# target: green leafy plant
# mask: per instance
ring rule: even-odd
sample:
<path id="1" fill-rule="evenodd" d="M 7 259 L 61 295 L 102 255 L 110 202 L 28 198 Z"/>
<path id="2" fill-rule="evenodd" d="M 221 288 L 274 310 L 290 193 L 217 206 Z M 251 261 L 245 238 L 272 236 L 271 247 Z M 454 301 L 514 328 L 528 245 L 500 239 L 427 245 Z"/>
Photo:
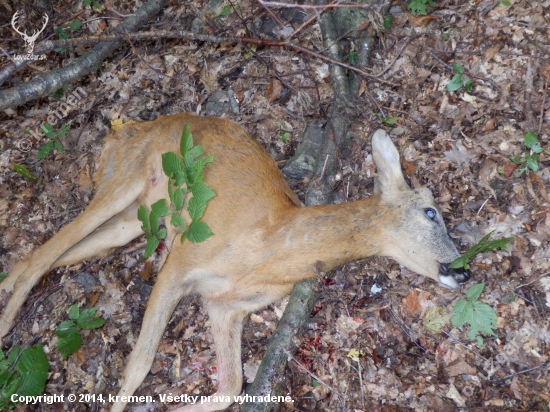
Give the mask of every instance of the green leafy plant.
<path id="1" fill-rule="evenodd" d="M 347 56 L 348 61 L 350 65 L 355 66 L 357 61 L 358 53 L 354 51 L 350 51 Z"/>
<path id="2" fill-rule="evenodd" d="M 25 178 L 34 182 L 38 182 L 39 178 L 29 171 L 25 165 L 17 164 L 13 164 L 13 168 L 15 172 L 16 172 Z"/>
<path id="3" fill-rule="evenodd" d="M 498 249 L 506 249 L 507 244 L 515 239 L 512 237 L 493 240 L 488 240 L 489 236 L 494 232 L 490 232 L 490 233 L 484 236 L 477 244 L 473 246 L 461 256 L 449 264 L 449 268 L 460 269 L 460 268 L 469 269 L 469 262 L 476 254 L 490 251 L 494 251 Z"/>
<path id="4" fill-rule="evenodd" d="M 234 8 L 236 9 L 240 9 L 241 8 L 239 4 L 232 4 L 234 5 L 229 4 L 229 5 L 222 6 L 219 13 L 214 18 L 215 21 L 220 21 L 221 19 L 230 15 Z"/>
<path id="5" fill-rule="evenodd" d="M 427 14 L 427 7 L 428 5 L 434 7 L 437 5 L 433 0 L 413 0 L 408 4 L 407 8 L 414 16 Z"/>
<path id="6" fill-rule="evenodd" d="M 383 20 L 384 29 L 387 31 L 390 30 L 391 26 L 392 26 L 393 22 L 392 18 L 388 15 L 384 15 Z"/>
<path id="7" fill-rule="evenodd" d="M 83 6 L 86 7 L 90 6 L 98 11 L 102 11 L 103 7 L 101 3 L 99 1 L 93 0 L 84 0 L 83 2 Z"/>
<path id="8" fill-rule="evenodd" d="M 0 275 L 0 283 L 7 278 L 8 274 L 7 272 L 1 272 Z"/>
<path id="9" fill-rule="evenodd" d="M 16 394 L 22 396 L 37 396 L 44 392 L 49 369 L 49 364 L 41 343 L 31 347 L 25 347 L 17 345 L 10 350 L 7 356 L 0 349 L 0 411 L 8 410 L 15 407 L 16 403 L 11 400 L 12 395 Z"/>
<path id="10" fill-rule="evenodd" d="M 170 205 L 166 206 L 166 200 L 162 199 L 153 204 L 150 213 L 146 206 L 141 205 L 138 210 L 138 218 L 142 223 L 142 229 L 146 235 L 147 243 L 144 258 L 150 257 L 167 234 L 166 229 L 160 227 L 159 219 L 170 215 L 170 224 L 176 228 L 177 233 L 181 233 L 181 243 L 186 239 L 196 243 L 204 241 L 213 235 L 208 225 L 200 220 L 205 212 L 207 202 L 215 196 L 215 192 L 204 182 L 204 167 L 213 160 L 213 155 L 205 156 L 201 145 L 195 147 L 189 125 L 185 125 L 182 134 L 180 145 L 181 159 L 174 151 L 162 154 L 162 165 L 164 173 L 169 177 L 168 186 Z M 187 210 L 191 218 L 191 223 L 187 226 L 181 214 L 187 193 L 191 193 L 193 197 L 188 201 Z"/>
<path id="11" fill-rule="evenodd" d="M 525 147 L 529 150 L 527 153 L 524 153 L 520 156 L 513 156 L 510 158 L 511 162 L 518 165 L 518 169 L 515 173 L 515 177 L 521 177 L 522 174 L 527 171 L 537 172 L 539 170 L 539 166 L 538 162 L 539 158 L 539 154 L 543 152 L 544 148 L 539 145 L 537 135 L 532 131 L 525 134 L 524 139 L 524 143 Z"/>
<path id="12" fill-rule="evenodd" d="M 52 93 L 51 92 L 50 96 L 56 99 L 61 99 L 65 94 L 68 89 L 68 87 L 70 86 L 66 85 L 64 86 L 63 86 Z"/>
<path id="13" fill-rule="evenodd" d="M 106 321 L 103 318 L 95 316 L 98 307 L 96 307 L 85 309 L 80 312 L 77 304 L 74 304 L 70 309 L 68 315 L 70 320 L 62 322 L 57 328 L 54 333 L 59 337 L 57 347 L 63 358 L 66 359 L 80 348 L 82 344 L 81 329 L 96 329 L 102 327 Z"/>
<path id="14" fill-rule="evenodd" d="M 57 35 L 59 40 L 65 40 L 70 38 L 73 31 L 79 30 L 82 26 L 82 22 L 76 20 L 72 20 L 74 21 L 69 22 L 67 26 L 62 28 L 63 27 L 55 27 L 54 30 L 55 34 Z M 69 50 L 68 47 L 64 47 L 60 48 L 53 49 L 57 52 L 66 52 Z"/>
<path id="15" fill-rule="evenodd" d="M 377 117 L 385 124 L 390 126 L 395 124 L 399 119 L 399 117 L 385 117 L 379 114 L 376 114 Z"/>
<path id="16" fill-rule="evenodd" d="M 42 130 L 44 131 L 44 135 L 51 140 L 40 147 L 37 156 L 39 160 L 43 159 L 55 150 L 60 153 L 64 153 L 64 147 L 59 140 L 59 139 L 67 134 L 71 127 L 71 123 L 67 123 L 62 125 L 58 132 L 54 132 L 53 128 L 50 124 L 46 123 L 42 125 Z M 26 130 L 25 129 L 25 133 L 30 134 L 30 131 Z"/>
<path id="17" fill-rule="evenodd" d="M 446 86 L 446 90 L 450 92 L 455 91 L 463 87 L 467 93 L 471 93 L 473 89 L 473 82 L 469 77 L 464 74 L 464 67 L 459 64 L 453 64 L 453 70 L 455 74 L 451 80 Z"/>
<path id="18" fill-rule="evenodd" d="M 466 293 L 466 299 L 460 299 L 453 307 L 453 316 L 451 320 L 453 327 L 460 327 L 466 324 L 470 324 L 470 330 L 467 335 L 470 340 L 477 340 L 478 346 L 483 345 L 483 338 L 477 334 L 481 332 L 485 334 L 495 336 L 493 329 L 496 328 L 497 316 L 495 312 L 489 305 L 477 301 L 485 286 L 484 282 L 470 287 Z"/>

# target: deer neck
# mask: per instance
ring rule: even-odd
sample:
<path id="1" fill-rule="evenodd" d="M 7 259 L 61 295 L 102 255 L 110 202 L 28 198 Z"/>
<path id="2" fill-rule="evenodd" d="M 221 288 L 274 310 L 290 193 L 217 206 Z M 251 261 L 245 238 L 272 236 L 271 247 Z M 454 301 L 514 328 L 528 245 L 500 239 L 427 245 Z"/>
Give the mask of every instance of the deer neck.
<path id="1" fill-rule="evenodd" d="M 336 205 L 314 206 L 294 209 L 287 217 L 286 221 L 277 229 L 277 244 L 288 250 L 285 256 L 292 255 L 302 263 L 312 266 L 319 262 L 323 262 L 323 270 L 328 271 L 347 262 L 382 253 L 385 238 L 383 229 L 391 220 L 391 210 L 382 207 L 382 202 L 379 195 L 374 195 L 362 200 Z"/>

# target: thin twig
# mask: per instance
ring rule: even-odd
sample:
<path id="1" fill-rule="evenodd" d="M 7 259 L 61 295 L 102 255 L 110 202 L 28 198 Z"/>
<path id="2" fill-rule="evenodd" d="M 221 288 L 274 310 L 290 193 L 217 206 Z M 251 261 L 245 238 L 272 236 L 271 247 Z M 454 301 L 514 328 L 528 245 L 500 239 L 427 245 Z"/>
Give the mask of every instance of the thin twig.
<path id="1" fill-rule="evenodd" d="M 525 284 L 522 284 L 516 287 L 514 290 L 516 290 L 526 286 L 530 285 L 535 282 L 546 276 L 550 275 L 550 272 L 544 273 L 546 274 L 541 275 L 535 279 Z"/>
<path id="2" fill-rule="evenodd" d="M 525 374 L 539 369 L 544 369 L 550 367 L 550 361 L 546 362 L 533 367 L 507 375 L 498 378 L 487 380 L 490 382 L 496 382 L 506 380 L 510 378 L 521 374 Z"/>
<path id="3" fill-rule="evenodd" d="M 326 5 L 316 5 L 300 4 L 292 3 L 270 2 L 263 2 L 261 3 L 267 7 L 288 8 L 294 8 L 311 9 L 315 10 L 317 9 L 342 8 L 351 8 L 374 9 L 381 9 L 389 3 L 384 3 L 380 5 L 360 4 L 351 4 L 333 3 Z"/>
<path id="4" fill-rule="evenodd" d="M 283 29 L 285 28 L 285 24 L 270 10 L 268 5 L 267 5 L 261 0 L 257 0 L 257 1 L 264 9 L 277 24 Z"/>

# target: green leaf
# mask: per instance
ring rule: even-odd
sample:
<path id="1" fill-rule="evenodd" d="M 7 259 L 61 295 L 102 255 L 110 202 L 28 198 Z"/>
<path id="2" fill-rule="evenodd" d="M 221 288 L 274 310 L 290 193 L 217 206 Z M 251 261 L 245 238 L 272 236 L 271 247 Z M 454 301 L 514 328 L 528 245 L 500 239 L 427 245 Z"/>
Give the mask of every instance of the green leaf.
<path id="1" fill-rule="evenodd" d="M 0 275 L 0 283 L 8 277 L 8 273 L 6 272 L 1 272 Z"/>
<path id="2" fill-rule="evenodd" d="M 41 146 L 37 155 L 37 159 L 40 160 L 44 159 L 46 157 L 53 151 L 54 147 L 54 142 L 47 142 Z"/>
<path id="3" fill-rule="evenodd" d="M 10 366 L 14 364 L 20 356 L 24 349 L 21 345 L 17 345 L 12 348 L 8 354 L 7 359 Z"/>
<path id="4" fill-rule="evenodd" d="M 498 318 L 494 310 L 490 306 L 485 303 L 475 301 L 477 302 L 473 302 L 473 307 L 474 319 L 477 325 L 480 332 L 490 335 L 495 336 L 493 329 L 497 327 L 496 326 Z"/>
<path id="5" fill-rule="evenodd" d="M 426 15 L 427 11 L 426 3 L 430 0 L 412 0 L 407 7 L 407 9 L 411 11 L 412 14 L 416 16 L 420 14 Z"/>
<path id="6" fill-rule="evenodd" d="M 172 177 L 174 180 L 174 185 L 178 187 L 184 185 L 182 184 L 186 182 L 186 173 L 182 171 L 176 171 Z"/>
<path id="7" fill-rule="evenodd" d="M 172 178 L 175 172 L 183 172 L 183 167 L 180 158 L 173 152 L 168 152 L 163 154 L 162 155 L 162 167 L 165 174 L 170 178 Z"/>
<path id="8" fill-rule="evenodd" d="M 390 30 L 391 26 L 392 26 L 393 22 L 392 18 L 388 15 L 384 15 L 383 22 L 384 28 L 386 31 Z"/>
<path id="9" fill-rule="evenodd" d="M 460 327 L 467 323 L 471 323 L 473 318 L 473 307 L 472 302 L 465 299 L 459 299 L 453 307 L 453 315 L 451 319 L 452 325 L 455 327 Z"/>
<path id="10" fill-rule="evenodd" d="M 190 132 L 190 124 L 185 124 L 182 132 L 182 136 L 180 142 L 180 152 L 182 156 L 183 157 L 193 146 L 193 140 L 192 135 Z"/>
<path id="11" fill-rule="evenodd" d="M 42 394 L 45 390 L 46 383 L 49 374 L 48 371 L 43 372 L 39 371 L 32 371 L 21 376 L 17 390 L 17 394 L 20 396 L 37 396 Z"/>
<path id="12" fill-rule="evenodd" d="M 196 197 L 198 201 L 203 202 L 205 203 L 216 195 L 214 191 L 205 183 L 203 182 L 199 182 L 191 187 L 191 191 L 194 197 Z"/>
<path id="13" fill-rule="evenodd" d="M 61 99 L 68 89 L 67 85 L 58 89 L 49 95 L 51 96 L 55 99 Z M 62 33 L 59 37 L 60 39 L 64 39 L 69 38 L 68 29 L 62 29 Z"/>
<path id="14" fill-rule="evenodd" d="M 182 216 L 178 213 L 173 213 L 171 217 L 171 225 L 175 227 L 176 228 L 178 232 L 185 229 L 186 225 L 186 224 Z"/>
<path id="15" fill-rule="evenodd" d="M 73 31 L 80 29 L 82 26 L 82 22 L 81 22 L 77 20 L 73 20 L 73 21 L 69 23 L 69 28 L 72 32 Z"/>
<path id="16" fill-rule="evenodd" d="M 531 170 L 536 173 L 539 169 L 539 165 L 537 159 L 531 156 L 527 156 L 526 159 L 526 166 Z"/>
<path id="17" fill-rule="evenodd" d="M 157 248 L 159 244 L 159 239 L 153 235 L 149 233 L 146 233 L 146 237 L 147 241 L 146 246 L 144 253 L 144 259 L 146 259 L 150 257 Z"/>
<path id="18" fill-rule="evenodd" d="M 538 154 L 544 151 L 544 148 L 539 145 L 541 144 L 538 143 L 536 143 L 532 145 L 531 149 L 534 153 Z"/>
<path id="19" fill-rule="evenodd" d="M 516 164 L 522 164 L 522 158 L 519 156 L 515 155 L 511 157 L 510 156 L 510 161 L 511 161 Z"/>
<path id="20" fill-rule="evenodd" d="M 66 359 L 73 353 L 77 351 L 82 345 L 82 338 L 79 330 L 76 325 L 73 321 L 65 321 L 60 324 L 54 333 L 59 337 L 57 345 L 57 349 L 60 353 L 63 358 Z"/>
<path id="21" fill-rule="evenodd" d="M 538 143 L 538 139 L 536 134 L 532 131 L 527 133 L 524 136 L 524 143 L 526 147 L 530 149 L 534 145 Z"/>
<path id="22" fill-rule="evenodd" d="M 446 90 L 450 92 L 455 91 L 459 89 L 463 86 L 463 82 L 462 75 L 458 74 L 457 74 L 455 75 L 454 75 L 451 81 L 447 84 L 446 89 Z"/>
<path id="23" fill-rule="evenodd" d="M 473 89 L 473 81 L 469 79 L 464 84 L 465 91 L 468 93 L 472 93 Z"/>
<path id="24" fill-rule="evenodd" d="M 201 221 L 192 221 L 188 228 L 186 232 L 186 236 L 191 242 L 198 243 L 202 242 L 206 240 L 213 235 L 213 234 L 207 224 Z"/>
<path id="25" fill-rule="evenodd" d="M 181 189 L 176 189 L 174 192 L 171 200 L 176 210 L 181 211 L 183 207 L 185 198 L 185 194 L 184 190 L 180 188 Z"/>
<path id="26" fill-rule="evenodd" d="M 356 64 L 358 53 L 354 51 L 350 51 L 347 57 L 350 65 L 355 66 Z"/>
<path id="27" fill-rule="evenodd" d="M 49 364 L 41 343 L 22 351 L 15 368 L 20 374 L 21 378 L 17 380 L 17 394 L 24 396 L 37 396 L 44 392 L 45 388 L 45 384 L 48 377 Z"/>
<path id="28" fill-rule="evenodd" d="M 142 222 L 142 226 L 141 228 L 144 232 L 150 229 L 149 220 L 149 213 L 147 209 L 144 205 L 140 205 L 138 209 L 138 219 Z"/>
<path id="29" fill-rule="evenodd" d="M 219 15 L 221 17 L 227 16 L 231 11 L 232 9 L 231 5 L 227 5 L 223 7 L 222 7 L 221 11 Z"/>
<path id="30" fill-rule="evenodd" d="M 462 65 L 458 64 L 453 64 L 453 71 L 457 74 L 458 74 L 462 75 L 464 72 L 464 67 Z"/>
<path id="31" fill-rule="evenodd" d="M 71 307 L 68 314 L 69 319 L 77 320 L 80 315 L 79 308 L 77 304 L 75 304 L 71 306 Z"/>
<path id="32" fill-rule="evenodd" d="M 16 369 L 23 374 L 35 371 L 47 372 L 49 369 L 49 365 L 47 357 L 44 351 L 41 343 L 39 343 L 32 347 L 27 348 L 23 350 L 18 360 L 16 365 Z"/>
<path id="33" fill-rule="evenodd" d="M 466 295 L 467 299 L 473 302 L 474 301 L 478 299 L 484 289 L 485 283 L 481 283 L 479 284 L 475 284 L 470 287 L 466 293 Z"/>
<path id="34" fill-rule="evenodd" d="M 523 173 L 527 171 L 527 167 L 524 167 L 520 169 L 513 175 L 518 178 L 522 176 Z"/>
<path id="35" fill-rule="evenodd" d="M 501 3 L 504 6 L 509 7 L 511 4 L 509 0 L 502 0 Z"/>
<path id="36" fill-rule="evenodd" d="M 191 184 L 195 184 L 203 181 L 204 179 L 203 173 L 205 168 L 206 164 L 213 162 L 214 155 L 210 155 L 210 156 L 199 159 L 194 162 L 191 167 L 188 171 L 188 180 Z"/>
<path id="37" fill-rule="evenodd" d="M 463 267 L 467 269 L 469 260 L 479 253 L 482 253 L 499 249 L 505 249 L 508 243 L 514 240 L 514 237 L 500 239 L 489 241 L 486 239 L 494 232 L 490 232 L 490 233 L 484 236 L 477 244 L 472 247 L 460 257 L 455 260 L 449 264 L 449 268 L 453 268 L 457 269 Z"/>
<path id="38" fill-rule="evenodd" d="M 97 312 L 97 307 L 92 307 L 94 308 L 89 308 L 82 311 L 82 312 L 78 318 L 77 323 L 80 328 L 85 329 L 96 329 L 101 327 L 105 324 L 105 320 L 103 318 L 95 316 L 96 310 Z"/>
<path id="39" fill-rule="evenodd" d="M 204 154 L 203 149 L 201 145 L 195 145 L 197 146 L 193 146 L 188 152 L 192 157 L 193 159 L 197 159 L 199 157 L 203 154 Z"/>
<path id="40" fill-rule="evenodd" d="M 399 117 L 384 117 L 378 114 L 375 115 L 383 122 L 388 125 L 394 125 L 399 119 Z"/>
<path id="41" fill-rule="evenodd" d="M 189 200 L 189 201 L 187 209 L 193 221 L 198 220 L 202 217 L 206 207 L 206 203 L 195 197 L 194 197 Z"/>
<path id="42" fill-rule="evenodd" d="M 59 152 L 59 153 L 63 153 L 64 151 L 64 146 L 58 141 L 54 141 L 53 144 L 53 148 Z"/>
<path id="43" fill-rule="evenodd" d="M 161 199 L 151 205 L 152 212 L 150 213 L 154 213 L 159 216 L 166 216 L 170 214 L 171 212 L 170 207 L 169 209 L 166 205 L 166 201 L 165 199 Z"/>
<path id="44" fill-rule="evenodd" d="M 15 172 L 16 172 L 25 178 L 34 182 L 38 182 L 39 178 L 29 171 L 25 165 L 17 164 L 13 164 L 13 168 Z"/>

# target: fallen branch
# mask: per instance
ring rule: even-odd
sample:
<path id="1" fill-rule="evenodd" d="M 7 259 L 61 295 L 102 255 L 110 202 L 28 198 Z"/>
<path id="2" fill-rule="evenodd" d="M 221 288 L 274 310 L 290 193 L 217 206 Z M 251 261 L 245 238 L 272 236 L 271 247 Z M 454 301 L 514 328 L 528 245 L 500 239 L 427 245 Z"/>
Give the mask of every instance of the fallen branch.
<path id="1" fill-rule="evenodd" d="M 160 30 L 156 31 L 133 33 L 115 33 L 107 35 L 83 37 L 79 38 L 41 42 L 35 49 L 35 54 L 42 54 L 57 48 L 97 44 L 94 48 L 72 63 L 61 69 L 50 72 L 21 85 L 0 92 L 0 110 L 23 104 L 28 101 L 52 92 L 66 84 L 70 83 L 87 74 L 107 57 L 120 45 L 123 40 L 157 40 L 161 38 L 178 38 L 195 41 L 201 41 L 215 43 L 233 43 L 250 44 L 271 47 L 286 47 L 356 73 L 366 78 L 388 85 L 393 84 L 356 67 L 341 62 L 289 41 L 276 41 L 245 37 L 223 37 L 211 35 L 203 35 L 187 31 L 173 31 Z M 18 61 L 4 69 L 0 74 L 0 84 L 25 64 Z M 126 30 L 134 30 L 136 26 L 127 27 L 125 22 Z"/>
<path id="2" fill-rule="evenodd" d="M 0 110 L 20 105 L 53 92 L 65 85 L 69 84 L 88 74 L 104 60 L 111 55 L 114 50 L 121 45 L 123 34 L 118 34 L 121 38 L 115 38 L 111 41 L 102 42 L 98 44 L 75 61 L 60 69 L 53 70 L 46 74 L 37 77 L 27 82 L 6 90 L 0 91 Z M 153 16 L 159 13 L 162 8 L 168 3 L 168 0 L 151 0 L 134 13 L 135 14 L 124 21 L 123 25 L 116 28 L 117 31 L 125 30 L 128 32 L 135 31 L 149 20 Z M 39 52 L 37 48 L 35 52 Z"/>
<path id="3" fill-rule="evenodd" d="M 340 62 L 343 58 L 338 43 L 339 38 L 335 30 L 332 13 L 325 12 L 319 21 L 325 47 L 330 55 L 327 59 L 335 63 L 330 66 L 331 82 L 334 93 L 334 100 L 330 109 L 321 146 L 318 152 L 314 175 L 311 179 L 306 191 L 306 205 L 332 203 L 335 186 L 337 182 L 335 176 L 340 167 L 339 148 L 345 140 L 350 123 L 348 115 L 358 92 L 360 79 L 354 74 L 361 70 L 354 70 L 349 76 Z M 309 279 L 295 285 L 288 304 L 276 330 L 268 344 L 265 355 L 253 383 L 245 390 L 248 396 L 286 396 L 287 389 L 284 383 L 284 372 L 289 354 L 294 352 L 299 345 L 295 338 L 310 314 L 311 308 L 317 298 L 318 292 L 312 288 L 317 284 L 317 279 Z M 359 50 L 357 66 L 364 67 L 368 65 L 374 39 L 367 34 L 365 29 L 358 39 L 354 39 Z M 245 403 L 240 412 L 265 412 L 274 410 L 274 403 Z M 336 392 L 337 387 L 330 387 L 334 394 L 341 395 Z M 325 1 L 319 0 L 317 4 Z"/>

